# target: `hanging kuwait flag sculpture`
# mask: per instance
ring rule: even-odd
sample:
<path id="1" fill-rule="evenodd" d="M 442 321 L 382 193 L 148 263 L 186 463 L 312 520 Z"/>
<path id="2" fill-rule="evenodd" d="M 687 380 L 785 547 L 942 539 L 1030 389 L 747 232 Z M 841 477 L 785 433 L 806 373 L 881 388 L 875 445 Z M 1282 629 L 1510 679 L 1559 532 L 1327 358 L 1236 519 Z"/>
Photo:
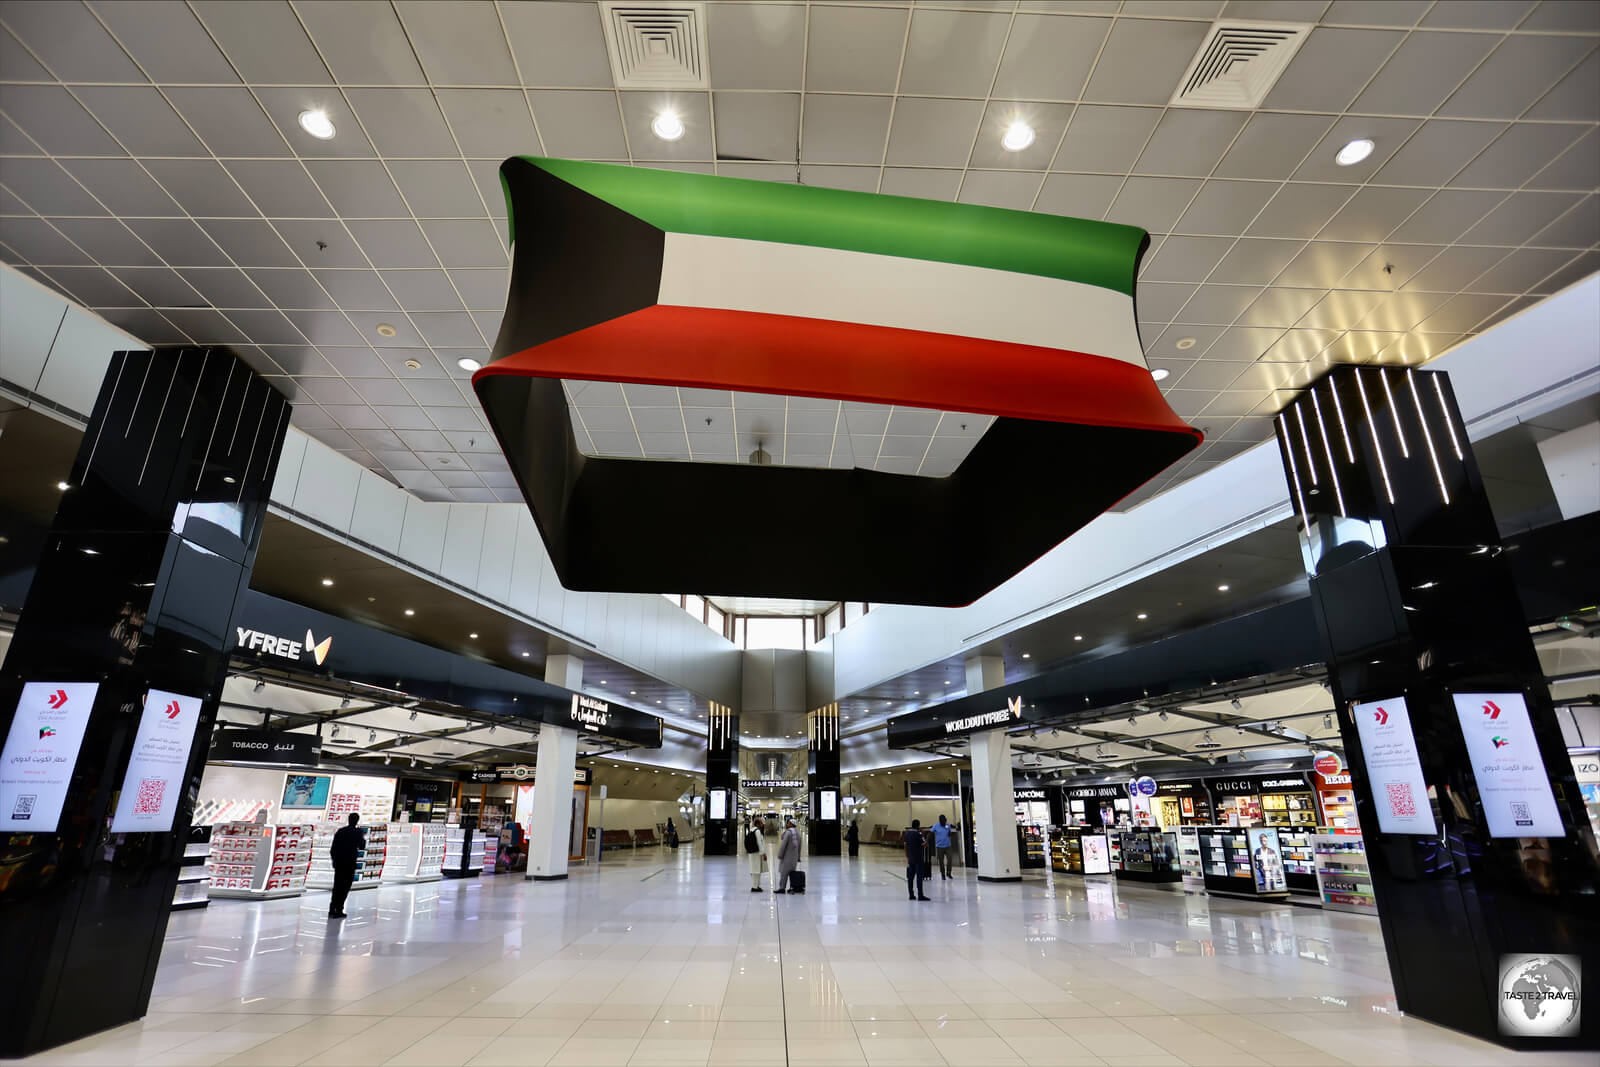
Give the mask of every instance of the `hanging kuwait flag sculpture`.
<path id="1" fill-rule="evenodd" d="M 1006 580 L 1195 447 L 1202 436 L 1173 413 L 1150 376 L 1137 334 L 1132 292 L 1147 234 L 1135 227 L 985 207 L 565 160 L 516 157 L 503 163 L 513 245 L 510 294 L 491 362 L 474 375 L 474 386 L 517 478 L 565 588 L 584 591 L 683 592 L 954 606 L 970 602 Z M 953 474 L 933 478 L 875 471 L 591 457 L 577 447 L 561 378 L 817 397 L 997 416 Z"/>

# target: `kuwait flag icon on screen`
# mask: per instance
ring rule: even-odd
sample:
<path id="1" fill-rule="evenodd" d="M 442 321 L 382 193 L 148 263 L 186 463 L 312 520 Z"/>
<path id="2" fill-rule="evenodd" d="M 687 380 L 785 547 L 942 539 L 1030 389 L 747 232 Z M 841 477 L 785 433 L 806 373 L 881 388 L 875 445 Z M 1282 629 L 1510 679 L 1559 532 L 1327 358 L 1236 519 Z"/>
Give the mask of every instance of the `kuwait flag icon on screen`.
<path id="1" fill-rule="evenodd" d="M 1202 436 L 1171 410 L 1145 362 L 1134 312 L 1134 285 L 1149 235 L 1135 227 L 1055 215 L 781 183 L 554 159 L 514 157 L 501 166 L 513 252 L 510 290 L 490 361 L 473 378 L 477 393 L 567 589 L 659 593 L 701 587 L 733 594 L 951 605 L 968 603 L 1012 576 L 1196 447 Z M 716 537 L 711 526 L 732 509 L 760 538 Z"/>

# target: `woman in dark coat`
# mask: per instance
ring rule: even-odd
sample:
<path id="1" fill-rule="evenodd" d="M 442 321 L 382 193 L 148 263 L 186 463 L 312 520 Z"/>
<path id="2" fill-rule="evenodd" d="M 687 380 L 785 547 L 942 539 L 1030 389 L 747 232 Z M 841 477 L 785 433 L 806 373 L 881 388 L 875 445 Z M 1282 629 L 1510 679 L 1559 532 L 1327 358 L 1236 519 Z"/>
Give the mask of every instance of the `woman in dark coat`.
<path id="1" fill-rule="evenodd" d="M 846 832 L 845 838 L 848 844 L 848 855 L 851 857 L 857 857 L 859 848 L 859 833 L 856 820 L 852 820 Z"/>

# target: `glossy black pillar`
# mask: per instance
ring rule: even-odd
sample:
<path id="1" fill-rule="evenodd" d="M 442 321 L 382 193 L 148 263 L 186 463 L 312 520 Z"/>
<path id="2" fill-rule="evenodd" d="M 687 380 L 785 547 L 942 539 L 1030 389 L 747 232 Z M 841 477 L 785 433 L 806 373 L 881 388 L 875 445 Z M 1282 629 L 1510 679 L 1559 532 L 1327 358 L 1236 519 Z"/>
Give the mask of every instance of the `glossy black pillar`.
<path id="1" fill-rule="evenodd" d="M 1595 845 L 1461 416 L 1446 374 L 1400 367 L 1339 367 L 1306 390 L 1276 418 L 1277 438 L 1294 508 L 1356 798 L 1393 984 L 1402 1011 L 1514 1048 L 1596 1048 L 1600 1012 L 1584 1012 L 1579 1034 L 1564 1038 L 1516 1037 L 1501 1033 L 1501 956 L 1514 953 L 1575 954 L 1591 982 L 1600 977 L 1600 876 Z M 1527 705 L 1537 752 L 1523 757 L 1543 759 L 1564 833 L 1540 838 L 1493 837 L 1454 699 L 1455 693 L 1520 693 Z M 1369 767 L 1354 706 L 1405 698 L 1426 797 L 1399 785 L 1375 789 L 1373 776 L 1392 777 L 1386 768 Z M 1423 816 L 1431 805 L 1435 834 L 1383 833 L 1378 819 L 1404 817 L 1409 796 Z M 1380 754 L 1387 765 L 1409 746 L 1404 739 Z M 1369 706 L 1362 715 L 1387 723 Z"/>
<path id="2" fill-rule="evenodd" d="M 22 687 L 28 681 L 99 683 L 58 823 L 34 833 L 0 832 L 6 875 L 0 879 L 0 1056 L 26 1054 L 139 1018 L 148 1005 L 225 671 L 235 605 L 247 587 L 289 413 L 287 401 L 233 354 L 216 348 L 116 353 L 107 373 L 18 623 L 0 680 L 0 738 L 8 734 Z M 109 827 L 149 688 L 200 698 L 199 716 L 171 831 L 112 835 Z"/>
<path id="3" fill-rule="evenodd" d="M 738 720 L 730 708 L 712 702 L 709 710 L 706 764 L 707 807 L 703 848 L 705 855 L 732 855 L 741 851 L 743 831 L 738 822 L 739 765 Z M 719 791 L 723 808 L 718 819 Z"/>
<path id="4" fill-rule="evenodd" d="M 807 840 L 808 855 L 836 856 L 841 854 L 841 828 L 839 815 L 840 765 L 838 704 L 831 704 L 808 715 L 808 758 L 809 818 Z M 832 793 L 831 811 L 823 801 L 823 793 Z"/>

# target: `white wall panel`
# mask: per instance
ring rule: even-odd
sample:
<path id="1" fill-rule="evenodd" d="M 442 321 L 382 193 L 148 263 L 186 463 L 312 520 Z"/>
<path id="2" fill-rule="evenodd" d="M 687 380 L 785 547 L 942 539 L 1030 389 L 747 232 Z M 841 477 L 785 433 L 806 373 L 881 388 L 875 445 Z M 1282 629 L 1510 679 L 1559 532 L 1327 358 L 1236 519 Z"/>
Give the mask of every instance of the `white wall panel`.
<path id="1" fill-rule="evenodd" d="M 518 611 L 532 618 L 547 618 L 540 613 L 540 592 L 547 563 L 544 547 L 536 526 L 525 511 L 517 518 L 516 543 L 511 575 L 510 605 Z"/>
<path id="2" fill-rule="evenodd" d="M 349 531 L 352 537 L 374 545 L 390 553 L 399 554 L 401 536 L 409 494 L 371 471 L 362 469 Z"/>
<path id="3" fill-rule="evenodd" d="M 351 523 L 361 467 L 315 439 L 308 439 L 292 506 L 297 511 L 342 531 L 347 531 Z"/>
<path id="4" fill-rule="evenodd" d="M 516 505 L 504 504 L 487 507 L 477 586 L 478 591 L 487 598 L 500 603 L 511 603 L 511 579 L 516 550 L 518 514 L 526 514 L 526 509 Z"/>
<path id="5" fill-rule="evenodd" d="M 91 414 L 113 352 L 138 346 L 128 335 L 88 312 L 70 305 L 66 311 L 37 385 L 37 391 L 74 412 L 86 415 Z"/>
<path id="6" fill-rule="evenodd" d="M 1600 510 L 1600 422 L 1592 422 L 1537 443 L 1538 448 L 1563 519 L 1569 519 Z"/>
<path id="7" fill-rule="evenodd" d="M 292 508 L 308 440 L 307 436 L 292 426 L 287 430 L 280 455 L 279 463 L 269 497 L 270 502 L 286 508 Z"/>
<path id="8" fill-rule="evenodd" d="M 483 542 L 487 504 L 448 504 L 447 524 L 442 559 L 439 573 L 446 579 L 471 588 L 476 588 Z"/>
<path id="9" fill-rule="evenodd" d="M 0 377 L 30 391 L 36 389 L 60 326 L 69 306 L 65 300 L 9 266 L 0 264 L 0 354 Z"/>
<path id="10" fill-rule="evenodd" d="M 411 496 L 407 501 L 407 508 L 401 535 L 399 556 L 411 565 L 428 572 L 438 573 L 440 569 L 449 504 L 423 501 Z"/>

